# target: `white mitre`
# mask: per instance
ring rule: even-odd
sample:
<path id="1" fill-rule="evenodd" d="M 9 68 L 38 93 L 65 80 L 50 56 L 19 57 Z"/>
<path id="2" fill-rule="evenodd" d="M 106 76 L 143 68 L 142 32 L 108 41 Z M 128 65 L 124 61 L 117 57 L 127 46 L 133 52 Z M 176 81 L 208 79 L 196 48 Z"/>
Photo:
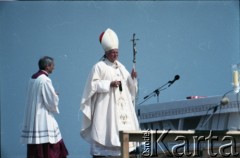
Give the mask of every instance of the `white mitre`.
<path id="1" fill-rule="evenodd" d="M 101 44 L 105 52 L 106 52 L 113 49 L 118 49 L 119 43 L 119 42 L 118 38 L 115 32 L 109 28 L 101 34 L 99 38 Z"/>

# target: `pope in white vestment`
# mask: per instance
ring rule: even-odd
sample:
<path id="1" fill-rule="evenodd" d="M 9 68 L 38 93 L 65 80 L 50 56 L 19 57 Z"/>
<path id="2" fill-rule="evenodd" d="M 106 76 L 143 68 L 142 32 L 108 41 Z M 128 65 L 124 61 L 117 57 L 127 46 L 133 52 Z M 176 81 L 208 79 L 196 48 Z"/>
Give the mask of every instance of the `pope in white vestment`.
<path id="1" fill-rule="evenodd" d="M 126 69 L 120 62 L 116 60 L 118 55 L 118 40 L 116 34 L 110 29 L 108 29 L 101 35 L 100 40 L 105 51 L 105 58 L 94 65 L 91 72 L 88 77 L 81 103 L 81 109 L 83 113 L 83 120 L 81 132 L 81 136 L 91 144 L 91 155 L 112 156 L 120 156 L 120 148 L 119 131 L 124 130 L 139 130 L 139 124 L 136 116 L 135 109 L 133 102 L 135 98 L 137 91 L 137 81 Z M 134 149 L 133 144 L 130 144 L 130 151 Z M 108 41 L 103 41 L 107 39 Z"/>

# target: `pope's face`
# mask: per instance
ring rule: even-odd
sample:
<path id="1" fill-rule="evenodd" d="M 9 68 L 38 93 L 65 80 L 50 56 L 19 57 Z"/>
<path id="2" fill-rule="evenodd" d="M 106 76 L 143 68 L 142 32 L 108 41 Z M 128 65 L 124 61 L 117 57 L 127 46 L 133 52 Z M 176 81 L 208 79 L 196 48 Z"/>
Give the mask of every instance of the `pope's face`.
<path id="1" fill-rule="evenodd" d="M 113 49 L 107 52 L 106 53 L 106 57 L 109 61 L 114 62 L 118 59 L 118 49 Z"/>

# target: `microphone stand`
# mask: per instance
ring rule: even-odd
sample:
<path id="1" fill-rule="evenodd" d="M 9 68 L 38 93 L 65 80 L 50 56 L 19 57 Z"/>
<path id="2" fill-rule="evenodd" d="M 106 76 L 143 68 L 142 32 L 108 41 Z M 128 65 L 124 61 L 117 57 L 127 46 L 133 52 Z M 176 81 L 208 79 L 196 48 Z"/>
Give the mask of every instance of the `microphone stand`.
<path id="1" fill-rule="evenodd" d="M 209 121 L 213 116 L 217 110 L 218 106 L 221 106 L 221 104 L 217 104 L 219 105 L 216 105 L 212 107 L 209 108 L 206 113 L 204 118 L 200 127 L 200 129 L 204 128 Z M 211 110 L 212 110 L 212 112 L 208 117 L 207 119 L 208 112 Z"/>
<path id="2" fill-rule="evenodd" d="M 168 82 L 156 89 L 148 95 L 144 97 L 144 99 L 141 103 L 137 104 L 140 105 L 147 101 L 149 99 L 154 96 L 157 96 L 157 102 L 159 102 L 159 97 L 160 91 L 162 91 L 168 88 L 170 86 L 166 87 L 164 86 L 172 84 L 171 83 L 169 80 Z"/>
<path id="3" fill-rule="evenodd" d="M 219 108 L 218 120 L 217 125 L 217 130 L 218 128 L 220 116 L 220 114 L 222 107 L 223 106 L 229 103 L 227 102 L 228 103 L 223 103 L 223 98 L 229 93 L 233 91 L 234 90 L 231 90 L 227 92 L 223 95 L 221 100 L 219 104 L 216 105 L 209 108 L 208 109 L 203 119 L 202 123 L 200 127 L 200 129 L 203 129 L 206 125 L 210 119 L 211 119 L 218 109 Z M 211 109 L 212 111 L 212 112 L 208 118 L 207 117 L 208 113 Z"/>

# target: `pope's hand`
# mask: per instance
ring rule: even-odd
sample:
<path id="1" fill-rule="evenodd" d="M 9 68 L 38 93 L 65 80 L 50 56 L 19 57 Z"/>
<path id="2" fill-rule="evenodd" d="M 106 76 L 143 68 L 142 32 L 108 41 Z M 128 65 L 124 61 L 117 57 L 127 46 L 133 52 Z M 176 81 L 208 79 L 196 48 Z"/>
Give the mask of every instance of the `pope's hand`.
<path id="1" fill-rule="evenodd" d="M 119 81 L 112 81 L 110 84 L 111 87 L 117 87 L 122 83 Z"/>
<path id="2" fill-rule="evenodd" d="M 132 79 L 137 78 L 137 72 L 133 69 L 132 68 L 131 77 L 134 78 Z"/>

